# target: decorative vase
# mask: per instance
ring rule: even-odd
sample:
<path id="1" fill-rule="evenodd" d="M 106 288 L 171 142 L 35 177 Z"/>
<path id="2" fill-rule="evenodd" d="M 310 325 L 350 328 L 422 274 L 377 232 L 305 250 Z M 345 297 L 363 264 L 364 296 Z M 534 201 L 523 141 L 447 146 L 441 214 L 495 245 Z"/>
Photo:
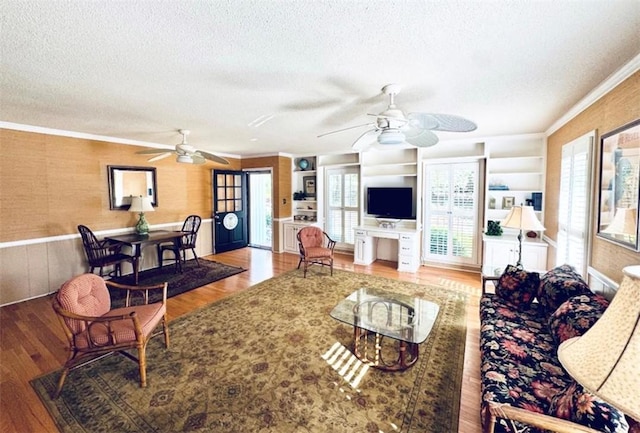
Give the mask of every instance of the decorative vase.
<path id="1" fill-rule="evenodd" d="M 139 215 L 139 219 L 135 227 L 135 230 L 138 235 L 147 235 L 149 231 L 149 227 L 144 215 L 144 213 L 140 213 Z"/>
<path id="2" fill-rule="evenodd" d="M 309 166 L 309 162 L 308 160 L 303 158 L 298 161 L 298 165 L 299 167 L 302 171 L 306 170 Z"/>

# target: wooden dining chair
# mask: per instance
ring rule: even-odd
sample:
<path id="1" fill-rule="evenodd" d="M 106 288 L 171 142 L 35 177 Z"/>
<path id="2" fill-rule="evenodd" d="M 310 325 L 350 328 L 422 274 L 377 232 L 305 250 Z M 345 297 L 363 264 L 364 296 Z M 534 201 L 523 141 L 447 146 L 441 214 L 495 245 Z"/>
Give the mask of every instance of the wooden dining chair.
<path id="1" fill-rule="evenodd" d="M 181 239 L 180 245 L 177 250 L 175 245 L 171 243 L 158 244 L 158 256 L 159 266 L 162 267 L 164 260 L 174 260 L 177 266 L 181 260 L 184 265 L 186 262 L 186 254 L 187 250 L 191 250 L 197 265 L 200 266 L 197 255 L 195 250 L 196 246 L 197 235 L 201 224 L 201 217 L 197 215 L 189 215 L 184 222 L 181 231 L 185 233 L 185 234 Z M 171 251 L 174 257 L 167 259 L 164 258 L 165 251 Z"/>
<path id="2" fill-rule="evenodd" d="M 54 400 L 60 395 L 64 382 L 70 371 L 96 358 L 112 353 L 120 353 L 139 363 L 140 387 L 146 387 L 146 345 L 153 336 L 163 334 L 165 347 L 169 348 L 169 330 L 166 312 L 167 290 L 167 283 L 148 286 L 130 286 L 107 281 L 92 273 L 86 273 L 75 277 L 64 283 L 53 298 L 52 305 L 67 338 L 69 346 L 69 353 L 53 396 Z M 125 291 L 125 307 L 112 309 L 108 287 Z M 162 300 L 149 304 L 149 293 L 154 290 L 162 290 Z M 137 358 L 126 350 L 137 349 Z M 162 332 L 153 332 L 162 323 Z"/>
<path id="3" fill-rule="evenodd" d="M 334 249 L 336 242 L 331 239 L 323 230 L 315 226 L 306 226 L 298 231 L 297 236 L 300 254 L 300 259 L 298 265 L 298 270 L 301 264 L 304 264 L 304 277 L 306 277 L 308 267 L 314 264 L 319 264 L 322 266 L 329 266 L 331 274 L 333 276 L 333 269 Z"/>
<path id="4" fill-rule="evenodd" d="M 93 273 L 95 268 L 99 268 L 99 276 L 104 276 L 104 267 L 113 267 L 113 271 L 107 275 L 119 276 L 122 274 L 121 267 L 121 263 L 128 262 L 134 266 L 134 260 L 133 256 L 121 252 L 122 244 L 113 244 L 105 240 L 99 241 L 93 232 L 86 226 L 78 224 L 77 228 L 80 233 L 82 240 L 84 249 L 89 267 L 89 272 Z"/>

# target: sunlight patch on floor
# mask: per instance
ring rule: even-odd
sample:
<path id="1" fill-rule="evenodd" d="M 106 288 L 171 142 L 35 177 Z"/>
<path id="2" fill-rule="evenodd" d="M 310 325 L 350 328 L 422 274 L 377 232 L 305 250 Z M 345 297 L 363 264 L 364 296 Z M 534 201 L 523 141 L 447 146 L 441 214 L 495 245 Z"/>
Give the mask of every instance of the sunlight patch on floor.
<path id="1" fill-rule="evenodd" d="M 352 388 L 357 390 L 361 381 L 366 374 L 370 366 L 361 361 L 343 345 L 336 341 L 330 349 L 321 356 Z"/>

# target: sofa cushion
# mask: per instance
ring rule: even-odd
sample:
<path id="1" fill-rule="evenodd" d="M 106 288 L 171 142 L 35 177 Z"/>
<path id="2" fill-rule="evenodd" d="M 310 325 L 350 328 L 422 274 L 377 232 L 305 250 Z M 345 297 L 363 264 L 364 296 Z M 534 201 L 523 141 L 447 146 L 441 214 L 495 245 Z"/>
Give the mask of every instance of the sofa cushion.
<path id="1" fill-rule="evenodd" d="M 591 293 L 587 284 L 571 265 L 566 264 L 557 267 L 547 272 L 541 278 L 537 298 L 543 310 L 547 316 L 552 314 L 558 307 L 571 297 L 586 293 Z"/>
<path id="2" fill-rule="evenodd" d="M 538 371 L 542 362 L 559 364 L 555 354 L 557 348 L 553 339 L 549 333 L 544 316 L 541 316 L 535 303 L 526 308 L 517 309 L 507 301 L 494 294 L 485 294 L 480 301 L 480 314 L 481 320 L 480 343 L 483 359 L 495 361 L 499 363 L 511 360 Z"/>
<path id="3" fill-rule="evenodd" d="M 512 265 L 507 265 L 502 275 L 500 276 L 496 286 L 496 294 L 505 300 L 517 307 L 525 306 L 529 306 L 533 301 L 536 296 L 540 282 L 540 278 L 538 272 L 529 272 Z"/>
<path id="4" fill-rule="evenodd" d="M 587 293 L 570 298 L 561 305 L 549 318 L 549 331 L 557 345 L 570 338 L 583 335 L 588 330 L 589 330 L 602 315 L 609 304 L 607 300 L 600 295 L 593 293 Z"/>
<path id="5" fill-rule="evenodd" d="M 594 396 L 577 383 L 573 382 L 553 397 L 550 405 L 548 414 L 559 418 L 566 419 L 591 428 L 604 433 L 621 433 L 629 431 L 629 426 L 623 413 Z"/>

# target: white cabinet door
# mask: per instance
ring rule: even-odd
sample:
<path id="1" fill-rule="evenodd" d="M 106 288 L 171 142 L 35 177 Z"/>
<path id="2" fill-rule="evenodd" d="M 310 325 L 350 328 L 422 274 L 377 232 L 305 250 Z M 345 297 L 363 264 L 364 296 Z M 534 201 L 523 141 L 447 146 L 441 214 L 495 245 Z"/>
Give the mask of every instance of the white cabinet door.
<path id="1" fill-rule="evenodd" d="M 285 223 L 284 226 L 284 251 L 296 254 L 299 253 L 298 243 L 297 238 L 297 234 L 300 228 L 300 225 Z"/>
<path id="2" fill-rule="evenodd" d="M 525 269 L 539 271 L 547 269 L 547 245 L 542 243 L 530 244 L 524 243 L 522 253 L 522 262 Z"/>
<path id="3" fill-rule="evenodd" d="M 517 260 L 517 246 L 515 243 L 506 241 L 498 240 L 494 241 L 485 239 L 484 244 L 483 268 L 487 274 L 500 275 L 505 268 L 507 264 L 511 264 L 515 265 Z"/>
<path id="4" fill-rule="evenodd" d="M 374 252 L 375 246 L 374 240 L 371 236 L 367 236 L 365 231 L 355 230 L 354 251 L 354 264 L 365 265 L 369 265 L 375 260 L 375 256 Z"/>

